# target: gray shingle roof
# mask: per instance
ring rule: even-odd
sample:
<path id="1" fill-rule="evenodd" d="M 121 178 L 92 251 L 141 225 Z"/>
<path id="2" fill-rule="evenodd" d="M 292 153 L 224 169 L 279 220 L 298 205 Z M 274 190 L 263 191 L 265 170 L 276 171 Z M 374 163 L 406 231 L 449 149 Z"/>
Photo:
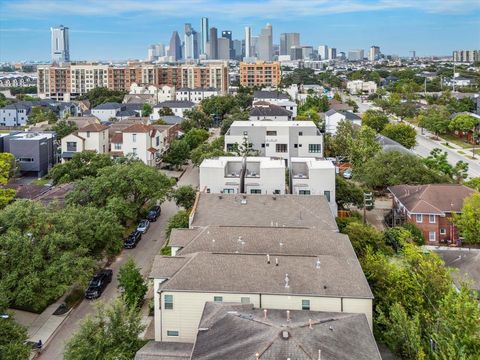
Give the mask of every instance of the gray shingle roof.
<path id="1" fill-rule="evenodd" d="M 361 120 L 361 117 L 351 112 L 347 111 L 343 112 L 341 112 L 345 117 L 348 120 Z"/>
<path id="2" fill-rule="evenodd" d="M 294 227 L 313 228 L 337 231 L 338 229 L 335 220 L 332 215 L 328 202 L 324 196 L 316 195 L 305 196 L 291 195 L 256 195 L 216 194 L 200 193 L 192 224 L 193 227 L 198 226 L 218 225 L 229 226 L 263 226 Z M 241 203 L 245 198 L 246 204 Z"/>
<path id="3" fill-rule="evenodd" d="M 97 110 L 114 110 L 122 108 L 123 105 L 119 103 L 111 102 L 107 102 L 109 103 L 105 103 L 97 105 L 94 109 Z"/>
<path id="4" fill-rule="evenodd" d="M 288 95 L 280 92 L 272 91 L 254 91 L 254 93 L 253 95 L 255 99 L 289 99 Z"/>
<path id="5" fill-rule="evenodd" d="M 326 116 L 330 116 L 336 113 L 337 113 L 337 111 L 333 109 L 328 110 L 325 114 Z"/>
<path id="6" fill-rule="evenodd" d="M 166 108 L 164 107 L 173 108 L 191 108 L 195 106 L 195 105 L 193 102 L 189 101 L 182 101 L 178 100 L 180 101 L 166 101 L 159 103 L 153 107 L 156 108 Z"/>
<path id="7" fill-rule="evenodd" d="M 189 360 L 192 350 L 193 344 L 188 343 L 174 342 L 162 342 L 150 341 L 141 348 L 141 349 L 137 351 L 134 360 Z"/>
<path id="8" fill-rule="evenodd" d="M 287 255 L 271 256 L 268 264 L 266 255 L 230 254 L 200 252 L 184 256 L 168 257 L 157 256 L 150 276 L 154 278 L 165 278 L 169 279 L 160 285 L 160 291 L 216 292 L 255 294 L 267 294 L 290 295 L 347 297 L 373 299 L 372 293 L 358 261 L 355 257 L 325 255 L 313 256 L 297 256 Z M 286 273 L 288 274 L 289 286 L 285 286 Z M 315 266 L 320 259 L 320 267 Z M 278 266 L 275 264 L 278 258 Z M 177 267 L 178 271 L 174 272 Z"/>
<path id="9" fill-rule="evenodd" d="M 289 111 L 280 106 L 270 104 L 267 106 L 257 106 L 253 108 L 250 112 L 250 116 L 268 117 L 271 116 L 291 116 L 292 112 Z"/>
<path id="10" fill-rule="evenodd" d="M 304 360 L 319 359 L 319 350 L 321 350 L 321 360 L 382 360 L 379 351 L 364 314 L 337 313 L 310 311 L 291 310 L 289 314 L 291 320 L 287 322 L 285 310 L 268 310 L 266 320 L 262 309 L 255 309 L 249 304 L 222 304 L 207 302 L 200 323 L 196 341 L 192 353 L 191 360 L 208 360 L 225 359 L 248 360 L 254 359 L 258 352 L 260 360 L 270 360 L 287 359 Z M 282 336 L 286 330 L 286 337 Z"/>
<path id="11" fill-rule="evenodd" d="M 381 135 L 377 135 L 376 139 L 380 144 L 382 147 L 383 151 L 396 151 L 407 154 L 412 154 L 414 153 L 399 143 L 385 136 Z"/>
<path id="12" fill-rule="evenodd" d="M 240 227 L 210 226 L 205 228 L 187 229 L 174 229 L 171 234 L 169 244 L 176 247 L 182 247 L 181 255 L 202 251 L 228 253 L 260 254 L 317 255 L 345 256 L 355 258 L 355 254 L 348 236 L 328 230 L 289 228 L 255 227 Z"/>

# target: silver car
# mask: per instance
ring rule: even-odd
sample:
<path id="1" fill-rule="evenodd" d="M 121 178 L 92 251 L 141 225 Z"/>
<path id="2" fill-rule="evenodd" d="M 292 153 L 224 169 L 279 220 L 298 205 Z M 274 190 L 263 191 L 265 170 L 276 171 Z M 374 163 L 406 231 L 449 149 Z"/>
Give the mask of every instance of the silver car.
<path id="1" fill-rule="evenodd" d="M 136 231 L 143 233 L 143 234 L 146 233 L 149 228 L 150 224 L 150 222 L 148 220 L 144 219 L 142 220 L 141 220 L 137 227 Z"/>

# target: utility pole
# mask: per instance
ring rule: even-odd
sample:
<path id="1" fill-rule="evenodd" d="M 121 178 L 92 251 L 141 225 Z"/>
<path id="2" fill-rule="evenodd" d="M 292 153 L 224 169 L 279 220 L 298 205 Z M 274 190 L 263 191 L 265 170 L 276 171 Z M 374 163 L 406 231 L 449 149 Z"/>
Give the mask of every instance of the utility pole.
<path id="1" fill-rule="evenodd" d="M 370 193 L 364 193 L 363 210 L 363 221 L 365 225 L 366 223 L 366 213 L 367 207 L 369 207 L 373 206 L 373 195 L 370 191 Z"/>

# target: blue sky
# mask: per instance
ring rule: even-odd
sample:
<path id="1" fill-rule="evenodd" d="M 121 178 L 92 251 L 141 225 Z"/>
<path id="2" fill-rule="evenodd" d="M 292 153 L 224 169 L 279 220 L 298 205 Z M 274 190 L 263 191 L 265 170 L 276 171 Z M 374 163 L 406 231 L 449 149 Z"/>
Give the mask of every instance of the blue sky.
<path id="1" fill-rule="evenodd" d="M 417 55 L 447 55 L 456 49 L 480 49 L 480 0 L 153 0 L 0 0 L 0 61 L 50 60 L 50 27 L 61 24 L 70 27 L 70 51 L 72 60 L 104 60 L 145 59 L 147 45 L 160 42 L 167 43 L 173 30 L 183 31 L 184 22 L 191 22 L 196 30 L 200 30 L 200 17 L 207 16 L 211 25 L 221 30 L 232 30 L 234 38 L 242 38 L 244 25 L 251 25 L 255 36 L 268 21 L 273 25 L 274 43 L 278 43 L 280 32 L 300 32 L 302 44 L 316 46 L 326 44 L 343 52 L 353 48 L 368 48 L 372 45 L 380 45 L 382 53 L 406 56 L 409 50 L 416 50 Z"/>

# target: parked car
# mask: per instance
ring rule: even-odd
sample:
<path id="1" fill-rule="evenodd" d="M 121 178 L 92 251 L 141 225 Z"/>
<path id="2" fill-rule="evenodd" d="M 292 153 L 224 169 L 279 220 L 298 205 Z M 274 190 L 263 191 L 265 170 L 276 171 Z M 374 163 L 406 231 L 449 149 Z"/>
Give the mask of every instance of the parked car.
<path id="1" fill-rule="evenodd" d="M 135 230 L 125 239 L 124 244 L 124 248 L 129 249 L 135 248 L 137 245 L 137 244 L 141 239 L 142 233 L 136 230 Z"/>
<path id="2" fill-rule="evenodd" d="M 348 169 L 343 172 L 343 177 L 346 179 L 351 179 L 353 175 L 352 173 L 352 169 Z"/>
<path id="3" fill-rule="evenodd" d="M 148 211 L 146 218 L 148 221 L 153 222 L 157 220 L 161 213 L 161 207 L 158 205 L 154 206 Z"/>
<path id="4" fill-rule="evenodd" d="M 144 234 L 146 233 L 149 228 L 150 224 L 150 222 L 148 220 L 144 219 L 139 222 L 139 223 L 136 230 L 141 233 Z"/>
<path id="5" fill-rule="evenodd" d="M 85 299 L 98 299 L 108 284 L 112 279 L 113 271 L 110 269 L 105 269 L 96 273 L 91 280 L 85 292 Z"/>

